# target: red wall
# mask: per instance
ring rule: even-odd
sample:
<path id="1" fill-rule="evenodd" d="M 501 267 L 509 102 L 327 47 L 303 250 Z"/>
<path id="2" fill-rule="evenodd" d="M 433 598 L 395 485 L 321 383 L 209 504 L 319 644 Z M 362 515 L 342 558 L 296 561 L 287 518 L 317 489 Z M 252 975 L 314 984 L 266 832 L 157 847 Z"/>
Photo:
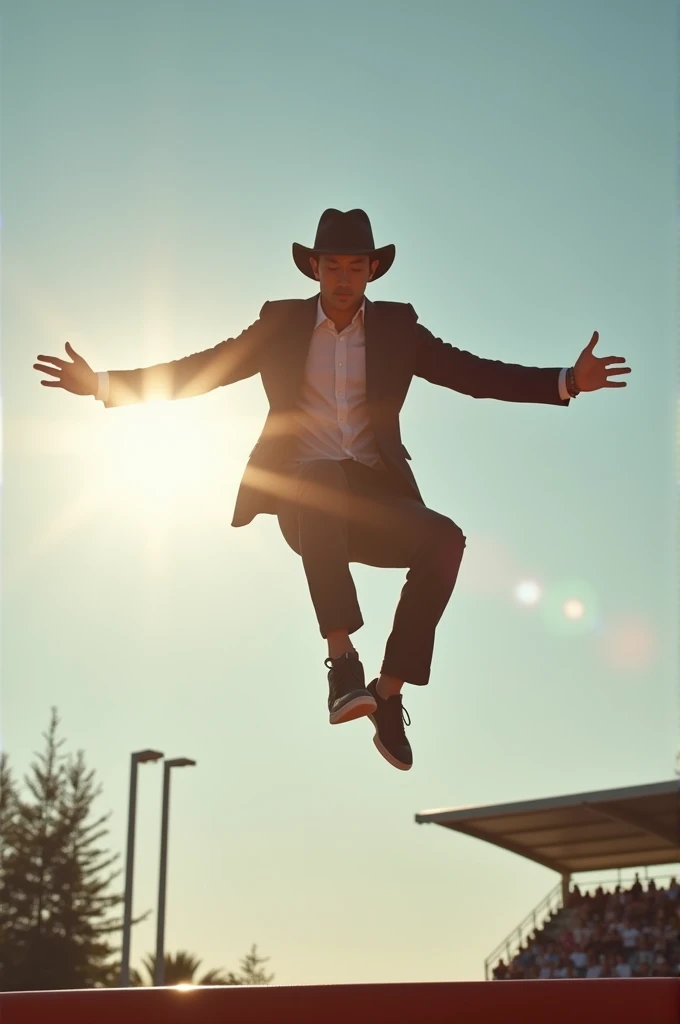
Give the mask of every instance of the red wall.
<path id="1" fill-rule="evenodd" d="M 513 1022 L 537 1024 L 680 1024 L 680 979 L 644 979 L 515 981 L 503 982 L 291 987 L 230 987 L 198 988 L 184 993 L 173 989 L 125 989 L 22 993 L 0 993 L 0 1024 L 207 1024 L 336 1024 L 362 1024 L 451 1022 L 457 1024 L 507 1024 Z"/>

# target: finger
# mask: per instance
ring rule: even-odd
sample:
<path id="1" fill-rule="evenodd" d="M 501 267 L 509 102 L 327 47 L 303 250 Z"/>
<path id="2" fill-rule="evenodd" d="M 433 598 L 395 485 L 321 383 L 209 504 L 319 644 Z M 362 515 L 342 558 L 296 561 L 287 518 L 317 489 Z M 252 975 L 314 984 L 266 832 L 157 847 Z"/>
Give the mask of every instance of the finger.
<path id="1" fill-rule="evenodd" d="M 42 355 L 38 355 L 38 360 L 45 362 L 50 362 L 62 368 L 67 365 L 66 361 L 58 357 Z"/>
<path id="2" fill-rule="evenodd" d="M 608 388 L 619 388 L 627 386 L 627 382 L 624 381 L 622 382 L 607 381 L 604 386 Z"/>
<path id="3" fill-rule="evenodd" d="M 75 360 L 81 358 L 75 351 L 68 341 L 65 344 L 65 348 L 70 357 Z"/>
<path id="4" fill-rule="evenodd" d="M 44 380 L 40 382 L 43 386 L 48 387 L 63 387 L 61 381 L 46 381 Z"/>
<path id="5" fill-rule="evenodd" d="M 590 341 L 587 347 L 590 352 L 592 352 L 599 339 L 599 335 L 597 331 L 595 331 L 592 336 Z"/>
<path id="6" fill-rule="evenodd" d="M 611 369 L 607 370 L 607 376 L 630 373 L 632 368 L 628 367 L 624 367 L 617 369 Z"/>
<path id="7" fill-rule="evenodd" d="M 626 358 L 624 357 L 612 356 L 608 356 L 600 359 L 603 364 L 618 363 L 626 363 Z"/>
<path id="8" fill-rule="evenodd" d="M 55 369 L 51 367 L 38 364 L 34 364 L 34 368 L 39 371 L 45 373 L 52 375 L 52 376 L 61 377 L 61 369 Z"/>

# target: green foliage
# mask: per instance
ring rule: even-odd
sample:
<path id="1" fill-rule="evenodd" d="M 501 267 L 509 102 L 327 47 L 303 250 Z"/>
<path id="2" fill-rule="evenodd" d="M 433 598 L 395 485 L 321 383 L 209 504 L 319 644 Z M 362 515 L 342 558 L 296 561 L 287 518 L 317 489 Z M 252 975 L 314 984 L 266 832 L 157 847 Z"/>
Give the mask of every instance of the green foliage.
<path id="1" fill-rule="evenodd" d="M 94 782 L 94 772 L 87 768 L 82 750 L 66 757 L 61 751 L 65 741 L 58 738 L 59 715 L 53 708 L 43 751 L 37 754 L 23 781 L 26 792 L 20 792 L 6 753 L 0 754 L 0 991 L 111 987 L 119 985 L 119 949 L 110 944 L 108 936 L 122 931 L 122 919 L 113 913 L 123 902 L 123 896 L 110 890 L 120 871 L 110 871 L 119 854 L 110 855 L 103 846 L 109 814 L 93 819 L 93 806 L 102 791 Z M 234 985 L 269 984 L 274 977 L 265 973 L 263 965 L 269 960 L 258 956 L 255 944 L 241 962 L 238 974 L 213 968 L 195 980 L 201 961 L 185 950 L 165 957 L 165 984 Z M 155 958 L 152 954 L 143 961 L 150 985 L 153 981 Z M 139 971 L 131 971 L 131 984 L 146 984 Z M 133 920 L 133 925 L 146 918 L 147 914 Z"/>
<path id="2" fill-rule="evenodd" d="M 65 757 L 61 752 L 64 740 L 57 740 L 58 716 L 54 708 L 42 752 L 37 755 L 24 781 L 29 796 L 22 796 L 11 772 L 6 753 L 0 760 L 0 986 L 1 990 L 87 988 L 115 985 L 116 965 L 110 961 L 115 951 L 106 936 L 121 929 L 121 921 L 111 917 L 111 912 L 124 901 L 121 895 L 108 892 L 119 872 L 109 872 L 118 855 L 109 856 L 99 843 L 109 832 L 104 826 L 110 815 L 91 820 L 93 804 L 101 791 L 94 784 L 94 772 L 86 768 L 83 752 Z"/>
<path id="3" fill-rule="evenodd" d="M 257 947 L 254 943 L 250 950 L 240 962 L 240 973 L 229 972 L 225 974 L 222 969 L 211 969 L 199 979 L 195 978 L 202 961 L 187 951 L 181 950 L 174 955 L 165 953 L 165 970 L 164 985 L 171 986 L 182 984 L 205 985 L 269 985 L 275 976 L 264 973 L 263 965 L 271 958 L 260 957 L 257 952 Z M 137 969 L 131 970 L 131 984 L 136 985 L 153 984 L 156 960 L 155 954 L 148 954 L 142 962 L 146 972 L 146 981 Z"/>

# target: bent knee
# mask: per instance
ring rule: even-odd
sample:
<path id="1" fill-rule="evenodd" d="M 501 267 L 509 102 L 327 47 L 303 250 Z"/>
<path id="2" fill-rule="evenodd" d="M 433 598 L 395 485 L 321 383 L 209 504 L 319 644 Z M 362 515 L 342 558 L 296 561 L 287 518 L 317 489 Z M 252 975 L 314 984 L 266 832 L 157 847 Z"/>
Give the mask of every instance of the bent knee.
<path id="1" fill-rule="evenodd" d="M 444 546 L 462 550 L 466 545 L 466 537 L 461 528 L 452 520 L 448 517 L 444 516 L 440 516 L 438 525 L 437 534 L 440 543 Z"/>

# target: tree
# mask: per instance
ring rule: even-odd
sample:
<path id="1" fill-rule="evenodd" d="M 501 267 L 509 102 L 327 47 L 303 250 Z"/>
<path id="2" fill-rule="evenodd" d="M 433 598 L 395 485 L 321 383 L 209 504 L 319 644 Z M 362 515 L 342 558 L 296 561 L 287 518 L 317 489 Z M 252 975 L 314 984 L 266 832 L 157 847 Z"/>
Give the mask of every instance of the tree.
<path id="1" fill-rule="evenodd" d="M 242 959 L 241 964 L 240 984 L 249 985 L 269 985 L 275 976 L 273 974 L 269 975 L 265 972 L 263 965 L 269 961 L 270 957 L 259 957 L 257 953 L 257 945 L 253 944 L 248 954 Z"/>
<path id="2" fill-rule="evenodd" d="M 229 971 L 226 975 L 222 969 L 211 969 L 198 980 L 194 979 L 202 961 L 189 952 L 181 950 L 174 955 L 165 953 L 165 970 L 164 985 L 171 986 L 182 984 L 207 985 L 268 985 L 275 977 L 265 973 L 262 965 L 271 958 L 258 957 L 257 947 L 254 943 L 249 952 L 241 961 L 241 971 L 239 975 Z M 153 984 L 156 960 L 155 954 L 148 954 L 142 962 L 147 974 L 149 984 Z M 131 972 L 132 985 L 146 985 L 139 971 L 134 968 Z"/>
<path id="3" fill-rule="evenodd" d="M 102 790 L 94 785 L 94 772 L 87 769 L 82 750 L 65 758 L 61 751 L 64 741 L 56 738 L 60 718 L 53 708 L 44 748 L 23 779 L 30 795 L 26 800 L 19 795 L 5 754 L 0 763 L 0 976 L 2 990 L 32 989 L 87 988 L 117 984 L 117 966 L 111 959 L 115 952 L 106 936 L 121 929 L 121 920 L 111 918 L 111 912 L 124 901 L 122 895 L 109 893 L 109 887 L 120 872 L 108 872 L 118 855 L 109 856 L 98 844 L 109 832 L 103 826 L 111 814 L 90 821 L 93 805 Z"/>
<path id="4" fill-rule="evenodd" d="M 23 780 L 29 796 L 21 796 L 5 753 L 0 754 L 0 991 L 106 987 L 119 984 L 119 950 L 109 943 L 109 934 L 121 932 L 122 919 L 111 915 L 123 902 L 123 896 L 109 889 L 121 872 L 109 870 L 118 858 L 101 848 L 110 813 L 92 820 L 93 804 L 101 793 L 81 751 L 67 757 L 60 751 L 65 741 L 57 738 L 59 722 L 57 711 L 53 708 L 44 746 Z M 272 980 L 261 968 L 268 958 L 259 958 L 255 945 L 241 962 L 241 974 L 212 970 L 205 973 L 197 984 L 208 985 L 268 984 Z M 166 958 L 166 985 L 192 982 L 201 962 L 184 950 Z M 154 956 L 145 960 L 145 967 L 153 981 Z M 133 972 L 133 984 L 144 984 L 138 972 Z M 133 920 L 133 925 L 146 918 L 149 912 Z"/>

